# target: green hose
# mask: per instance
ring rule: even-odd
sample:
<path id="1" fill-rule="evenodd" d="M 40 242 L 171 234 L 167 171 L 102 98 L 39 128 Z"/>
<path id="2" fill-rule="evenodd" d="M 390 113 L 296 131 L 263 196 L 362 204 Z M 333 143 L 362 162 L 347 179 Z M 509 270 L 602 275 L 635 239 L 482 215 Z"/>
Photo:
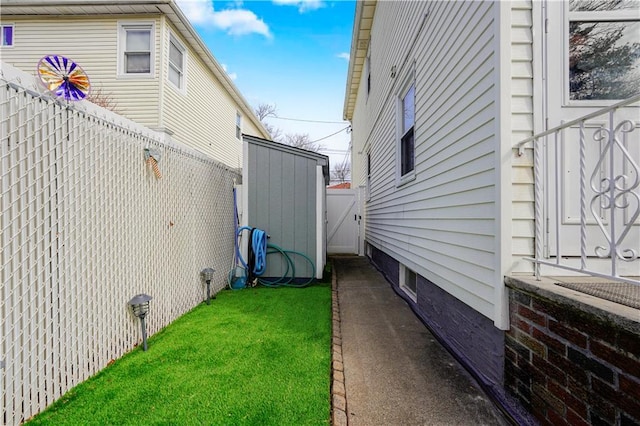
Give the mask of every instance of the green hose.
<path id="1" fill-rule="evenodd" d="M 259 278 L 258 282 L 264 286 L 269 287 L 292 287 L 301 288 L 310 285 L 315 279 L 316 270 L 313 261 L 308 256 L 303 253 L 291 250 L 285 250 L 274 244 L 269 243 L 267 246 L 267 255 L 277 253 L 281 254 L 286 262 L 286 269 L 283 275 L 279 278 L 274 280 L 270 280 Z M 311 266 L 312 270 L 311 278 L 307 281 L 302 283 L 294 283 L 295 273 L 295 265 L 290 255 L 297 255 L 301 256 L 308 261 Z"/>

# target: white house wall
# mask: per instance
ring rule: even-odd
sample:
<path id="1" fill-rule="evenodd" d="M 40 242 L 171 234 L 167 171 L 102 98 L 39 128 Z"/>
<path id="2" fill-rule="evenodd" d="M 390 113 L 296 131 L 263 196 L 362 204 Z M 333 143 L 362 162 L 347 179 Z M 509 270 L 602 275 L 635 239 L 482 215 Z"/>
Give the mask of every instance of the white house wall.
<path id="1" fill-rule="evenodd" d="M 496 86 L 494 20 L 497 6 L 491 2 L 378 2 L 371 34 L 371 92 L 365 104 L 362 98 L 362 87 L 366 85 L 366 75 L 362 76 L 356 111 L 353 116 L 354 132 L 366 132 L 365 143 L 372 156 L 371 198 L 367 206 L 366 240 L 489 318 L 494 317 L 496 227 L 495 148 Z M 399 187 L 396 183 L 396 100 L 400 87 L 415 66 L 416 77 L 415 162 L 416 180 Z M 425 14 L 426 21 L 420 35 L 418 32 Z M 394 65 L 396 76 L 391 77 Z"/>
<path id="2" fill-rule="evenodd" d="M 534 131 L 534 53 L 533 30 L 533 5 L 531 1 L 513 1 L 511 5 L 511 125 L 511 141 L 512 145 L 533 135 Z M 533 151 L 529 147 L 523 156 L 519 157 L 514 150 L 512 173 L 512 215 L 513 219 L 512 236 L 512 272 L 532 272 L 532 264 L 522 258 L 534 256 L 534 219 L 533 160 Z"/>
<path id="3" fill-rule="evenodd" d="M 156 74 L 154 78 L 116 79 L 118 51 L 117 45 L 118 19 L 111 18 L 105 19 L 98 17 L 84 17 L 80 19 L 61 17 L 48 18 L 41 16 L 27 19 L 18 17 L 4 18 L 2 22 L 14 23 L 14 46 L 1 48 L 2 60 L 30 73 L 35 73 L 38 62 L 44 55 L 57 54 L 69 57 L 78 63 L 88 75 L 93 85 L 93 90 L 99 90 L 104 94 L 111 97 L 116 103 L 117 112 L 138 123 L 151 128 L 159 128 L 159 64 L 160 56 L 156 50 L 155 63 Z M 130 16 L 126 20 L 151 22 L 155 23 L 155 45 L 159 46 L 160 39 L 159 18 L 146 16 Z"/>

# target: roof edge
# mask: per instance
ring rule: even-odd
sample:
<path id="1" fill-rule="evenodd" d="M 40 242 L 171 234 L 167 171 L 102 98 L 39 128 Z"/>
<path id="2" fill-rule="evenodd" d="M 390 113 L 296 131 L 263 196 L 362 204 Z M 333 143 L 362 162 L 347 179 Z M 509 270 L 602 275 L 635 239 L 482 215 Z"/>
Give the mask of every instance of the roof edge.
<path id="1" fill-rule="evenodd" d="M 345 91 L 345 96 L 343 108 L 343 119 L 351 121 L 354 107 L 349 105 L 351 101 L 355 101 L 357 94 L 357 89 L 353 90 L 354 85 L 359 88 L 359 84 L 360 74 L 356 81 L 354 81 L 354 68 L 358 51 L 367 50 L 369 46 L 363 47 L 360 46 L 359 39 L 360 33 L 363 28 L 363 11 L 366 6 L 373 6 L 375 15 L 375 9 L 377 5 L 377 0 L 364 0 L 356 2 L 356 6 L 350 52 L 349 66 L 347 76 Z"/>

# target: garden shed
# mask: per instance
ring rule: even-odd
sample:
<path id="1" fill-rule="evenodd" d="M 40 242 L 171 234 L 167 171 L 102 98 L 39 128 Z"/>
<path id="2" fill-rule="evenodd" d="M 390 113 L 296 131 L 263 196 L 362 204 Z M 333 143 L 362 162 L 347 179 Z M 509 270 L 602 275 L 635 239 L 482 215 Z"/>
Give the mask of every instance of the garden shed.
<path id="1" fill-rule="evenodd" d="M 325 155 L 248 135 L 243 135 L 242 211 L 241 225 L 259 229 L 267 232 L 269 244 L 274 244 L 289 252 L 290 257 L 295 265 L 295 279 L 321 278 L 326 261 L 326 187 L 329 182 L 329 158 Z M 267 268 L 262 277 L 276 278 L 285 274 L 286 264 L 277 253 L 267 256 Z M 248 238 L 243 238 L 245 248 Z"/>

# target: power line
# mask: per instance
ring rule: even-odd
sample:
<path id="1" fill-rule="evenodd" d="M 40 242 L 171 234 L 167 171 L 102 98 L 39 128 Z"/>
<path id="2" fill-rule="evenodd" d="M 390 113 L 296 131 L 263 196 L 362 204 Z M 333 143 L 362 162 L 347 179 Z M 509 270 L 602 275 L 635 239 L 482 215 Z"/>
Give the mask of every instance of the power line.
<path id="1" fill-rule="evenodd" d="M 315 143 L 321 141 L 330 137 L 338 134 L 350 128 L 350 125 L 343 128 L 336 132 L 326 136 L 310 142 L 311 143 Z"/>
<path id="2" fill-rule="evenodd" d="M 334 154 L 344 154 L 350 151 L 347 150 L 333 149 L 319 149 L 319 152 Z"/>
<path id="3" fill-rule="evenodd" d="M 301 119 L 276 116 L 271 116 L 270 114 L 269 118 L 273 118 L 277 119 L 293 121 L 306 122 L 316 123 L 335 124 L 343 124 L 347 122 L 348 121 L 331 121 L 315 120 Z"/>

